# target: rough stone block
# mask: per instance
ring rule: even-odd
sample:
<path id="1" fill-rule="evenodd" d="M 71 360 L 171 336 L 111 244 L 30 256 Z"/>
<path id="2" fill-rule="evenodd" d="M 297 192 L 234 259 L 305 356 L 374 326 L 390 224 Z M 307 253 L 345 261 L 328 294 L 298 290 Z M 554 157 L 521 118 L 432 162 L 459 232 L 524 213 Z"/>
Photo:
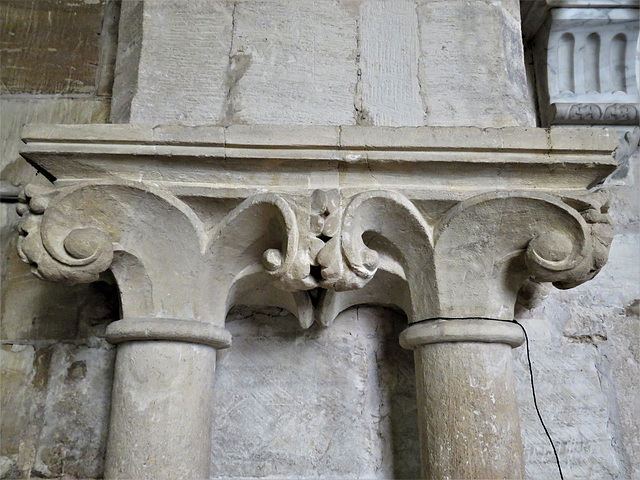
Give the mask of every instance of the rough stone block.
<path id="1" fill-rule="evenodd" d="M 3 14 L 3 25 L 0 38 L 0 48 L 2 52 L 2 84 L 0 93 L 71 94 L 96 92 L 96 79 L 99 62 L 101 34 L 106 0 L 82 0 L 74 3 L 64 0 L 6 0 L 2 2 Z"/>
<path id="2" fill-rule="evenodd" d="M 123 94 L 115 87 L 135 90 L 131 107 L 130 118 L 126 118 L 126 108 L 121 105 L 114 112 L 114 119 L 118 121 L 153 124 L 172 123 L 191 125 L 219 123 L 224 116 L 228 88 L 225 83 L 231 45 L 232 19 L 233 6 L 229 2 L 219 1 L 206 1 L 157 0 L 145 2 L 136 8 L 144 8 L 142 19 L 138 17 L 129 20 L 135 24 L 126 26 L 132 49 L 140 48 L 137 76 L 126 75 L 127 78 L 116 79 L 113 96 Z M 116 76 L 135 66 L 136 54 L 132 53 L 130 61 L 116 68 Z M 136 29 L 142 29 L 144 41 L 140 47 L 135 44 L 141 40 Z M 122 22 L 126 24 L 127 20 L 123 15 Z"/>
<path id="3" fill-rule="evenodd" d="M 57 344 L 28 345 L 5 344 L 0 351 L 2 364 L 2 409 L 0 461 L 0 477 L 5 478 L 22 478 L 59 476 L 65 473 L 80 477 L 98 478 L 102 476 L 103 461 L 106 438 L 114 354 L 114 348 L 103 341 L 95 340 L 89 345 Z"/>
<path id="4" fill-rule="evenodd" d="M 420 53 L 418 21 L 415 2 L 403 0 L 384 1 L 375 0 L 362 3 L 359 28 L 360 62 L 358 93 L 360 97 L 360 106 L 356 105 L 358 112 L 357 124 L 397 126 L 419 126 L 424 124 L 424 110 L 420 93 L 420 84 L 418 68 Z"/>
<path id="5" fill-rule="evenodd" d="M 434 126 L 446 125 L 491 127 L 514 126 L 535 126 L 535 114 L 530 108 L 522 49 L 519 7 L 517 0 L 488 1 L 434 0 L 421 3 L 418 9 L 421 49 L 420 67 L 421 89 L 423 104 L 427 106 L 426 124 Z"/>
<path id="6" fill-rule="evenodd" d="M 266 1 L 238 2 L 234 11 L 233 40 L 225 82 L 227 93 L 223 115 L 223 123 L 294 124 L 326 124 L 331 125 L 354 124 L 354 101 L 356 77 L 356 31 L 357 13 L 348 3 L 325 0 L 306 2 L 291 0 Z"/>
<path id="7" fill-rule="evenodd" d="M 230 315 L 227 326 L 234 336 L 233 348 L 221 354 L 216 375 L 211 476 L 225 478 L 343 478 L 357 476 L 361 478 L 419 478 L 419 462 L 413 354 L 400 348 L 396 338 L 404 325 L 403 318 L 382 309 L 360 308 L 347 311 L 328 329 L 316 326 L 301 332 L 296 320 L 286 313 L 276 309 L 265 310 L 255 314 L 245 308 Z"/>

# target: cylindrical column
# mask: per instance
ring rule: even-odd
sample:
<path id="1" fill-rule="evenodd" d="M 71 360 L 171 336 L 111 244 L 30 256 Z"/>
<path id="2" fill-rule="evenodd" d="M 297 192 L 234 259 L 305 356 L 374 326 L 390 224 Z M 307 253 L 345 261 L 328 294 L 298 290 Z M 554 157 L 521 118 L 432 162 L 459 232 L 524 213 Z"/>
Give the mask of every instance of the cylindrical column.
<path id="1" fill-rule="evenodd" d="M 421 452 L 422 476 L 426 479 L 524 479 L 524 464 L 511 349 L 525 341 L 520 327 L 510 322 L 478 319 L 474 320 L 435 320 L 412 325 L 402 333 L 400 340 L 402 347 L 414 349 Z"/>
<path id="2" fill-rule="evenodd" d="M 105 472 L 105 479 L 173 479 L 177 478 L 208 479 L 210 466 L 211 410 L 216 349 L 230 345 L 231 336 L 226 330 L 202 322 L 171 319 L 128 319 L 112 323 L 107 330 L 107 340 L 118 345 L 112 397 L 111 418 Z"/>

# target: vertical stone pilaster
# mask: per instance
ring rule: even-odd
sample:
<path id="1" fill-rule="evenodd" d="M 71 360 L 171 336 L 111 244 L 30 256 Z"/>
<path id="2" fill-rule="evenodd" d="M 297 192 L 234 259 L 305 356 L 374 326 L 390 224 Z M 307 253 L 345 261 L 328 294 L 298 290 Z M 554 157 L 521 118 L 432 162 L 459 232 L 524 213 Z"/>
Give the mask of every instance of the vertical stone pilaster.
<path id="1" fill-rule="evenodd" d="M 412 325 L 400 337 L 402 347 L 414 349 L 421 452 L 422 476 L 427 479 L 475 479 L 480 478 L 525 479 L 523 455 L 511 352 L 511 348 L 522 344 L 523 334 L 519 327 L 509 322 L 477 319 L 473 320 L 435 320 Z"/>

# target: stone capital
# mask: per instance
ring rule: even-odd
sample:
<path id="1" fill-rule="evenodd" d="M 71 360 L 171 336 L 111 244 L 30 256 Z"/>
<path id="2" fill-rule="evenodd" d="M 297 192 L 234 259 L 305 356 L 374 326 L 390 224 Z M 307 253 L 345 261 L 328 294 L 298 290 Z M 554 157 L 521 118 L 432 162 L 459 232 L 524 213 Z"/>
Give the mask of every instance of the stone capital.
<path id="1" fill-rule="evenodd" d="M 60 185 L 51 190 L 29 185 L 21 198 L 20 253 L 39 277 L 65 283 L 90 282 L 109 269 L 120 286 L 124 318 L 180 319 L 193 322 L 195 335 L 215 344 L 198 325 L 223 326 L 227 311 L 237 303 L 277 306 L 293 311 L 304 328 L 315 322 L 328 326 L 342 310 L 361 303 L 391 304 L 405 311 L 411 323 L 438 317 L 511 319 L 518 291 L 528 278 L 568 289 L 593 277 L 606 261 L 611 235 L 605 195 L 588 190 L 616 167 L 611 152 L 617 143 L 615 133 L 565 129 L 562 134 L 534 129 L 300 127 L 284 134 L 271 128 L 154 128 L 130 125 L 28 128 L 23 156 Z M 154 327 L 160 337 L 173 328 L 164 320 Z M 308 290 L 321 289 L 315 308 Z M 581 150 L 572 147 L 571 136 L 580 137 Z"/>

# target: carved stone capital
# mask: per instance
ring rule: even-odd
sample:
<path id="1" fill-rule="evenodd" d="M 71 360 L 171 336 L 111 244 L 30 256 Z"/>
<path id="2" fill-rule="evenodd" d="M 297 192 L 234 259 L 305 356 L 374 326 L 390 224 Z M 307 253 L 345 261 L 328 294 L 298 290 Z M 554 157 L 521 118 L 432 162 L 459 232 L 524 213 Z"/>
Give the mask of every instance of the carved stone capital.
<path id="1" fill-rule="evenodd" d="M 195 142 L 192 131 L 150 132 L 139 126 L 118 126 L 116 130 L 94 128 L 94 139 L 83 144 L 76 129 L 48 127 L 39 139 L 31 130 L 24 156 L 58 181 L 55 190 L 28 186 L 20 202 L 20 254 L 41 278 L 68 283 L 91 282 L 110 269 L 120 287 L 125 318 L 185 319 L 194 325 L 207 324 L 222 328 L 227 313 L 236 303 L 284 307 L 297 315 L 303 328 L 316 322 L 328 326 L 343 309 L 363 303 L 390 305 L 405 310 L 411 323 L 437 317 L 476 317 L 511 319 L 520 286 L 531 280 L 568 288 L 594 277 L 606 261 L 611 235 L 605 200 L 587 189 L 616 167 L 611 155 L 617 140 L 612 132 L 542 131 L 535 129 L 361 129 L 322 127 L 289 132 L 293 140 L 287 143 L 270 130 L 248 129 L 245 136 L 235 128 L 214 130 L 208 147 L 205 129 L 196 132 L 206 137 Z M 140 162 L 137 172 L 156 172 L 139 182 L 130 178 L 131 162 Z M 582 151 L 568 141 L 576 135 L 584 146 Z M 319 289 L 315 307 L 308 291 Z"/>
<path id="2" fill-rule="evenodd" d="M 474 197 L 458 204 L 445 215 L 436 228 L 436 268 L 440 301 L 439 315 L 451 317 L 476 315 L 482 317 L 509 319 L 513 317 L 513 307 L 519 290 L 527 278 L 540 282 L 552 282 L 563 289 L 577 285 L 592 278 L 604 264 L 611 240 L 611 230 L 604 208 L 576 201 L 572 202 L 580 211 L 558 197 L 532 192 L 502 192 Z M 460 282 L 458 272 L 463 273 L 464 282 Z M 459 300 L 461 296 L 468 302 L 466 306 Z"/>
<path id="3" fill-rule="evenodd" d="M 22 218 L 19 227 L 18 249 L 21 258 L 32 266 L 32 272 L 39 278 L 69 284 L 96 281 L 99 275 L 110 267 L 113 259 L 113 245 L 107 234 L 101 229 L 88 224 L 78 224 L 73 222 L 73 215 L 66 221 L 73 206 L 65 204 L 65 192 L 35 185 L 28 185 L 19 197 L 18 213 Z"/>

